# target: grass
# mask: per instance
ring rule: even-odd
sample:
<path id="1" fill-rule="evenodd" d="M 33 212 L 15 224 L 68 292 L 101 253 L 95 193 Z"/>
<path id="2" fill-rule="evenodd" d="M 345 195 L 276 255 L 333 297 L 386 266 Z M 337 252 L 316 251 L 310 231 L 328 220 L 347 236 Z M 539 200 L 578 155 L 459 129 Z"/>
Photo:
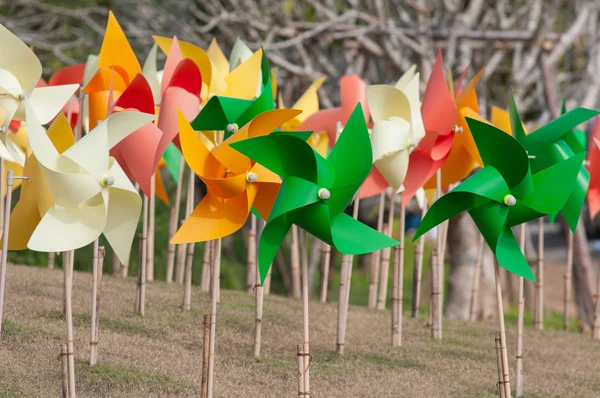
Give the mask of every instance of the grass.
<path id="1" fill-rule="evenodd" d="M 390 312 L 373 310 L 354 305 L 350 308 L 344 357 L 335 354 L 337 303 L 320 304 L 314 301 L 310 303 L 311 341 L 311 384 L 313 395 L 331 397 L 377 396 L 446 397 L 494 397 L 497 374 L 494 344 L 495 321 L 472 323 L 444 320 L 444 340 L 432 341 L 423 316 L 413 320 L 405 311 L 403 346 L 390 348 Z M 103 278 L 100 324 L 99 361 L 95 367 L 88 366 L 90 307 L 89 274 L 75 272 L 73 294 L 77 388 L 81 397 L 186 397 L 199 395 L 202 341 L 202 315 L 210 311 L 208 297 L 194 288 L 192 294 L 192 312 L 182 312 L 179 308 L 183 291 L 181 284 L 148 283 L 146 317 L 132 316 L 135 281 L 107 276 Z M 297 368 L 296 345 L 302 341 L 302 307 L 299 301 L 279 296 L 266 296 L 264 309 L 262 357 L 252 356 L 254 336 L 254 297 L 246 292 L 222 290 L 217 327 L 215 397 L 260 396 L 270 398 L 294 395 L 297 388 Z M 0 345 L 0 397 L 60 396 L 59 344 L 64 341 L 65 329 L 62 311 L 62 273 L 58 270 L 18 266 L 8 266 L 5 335 Z M 600 346 L 582 334 L 548 330 L 562 325 L 562 317 L 550 316 L 545 331 L 525 330 L 525 389 L 529 397 L 596 397 L 600 391 L 595 364 L 600 356 Z M 510 366 L 514 366 L 515 327 L 508 312 L 507 333 Z"/>

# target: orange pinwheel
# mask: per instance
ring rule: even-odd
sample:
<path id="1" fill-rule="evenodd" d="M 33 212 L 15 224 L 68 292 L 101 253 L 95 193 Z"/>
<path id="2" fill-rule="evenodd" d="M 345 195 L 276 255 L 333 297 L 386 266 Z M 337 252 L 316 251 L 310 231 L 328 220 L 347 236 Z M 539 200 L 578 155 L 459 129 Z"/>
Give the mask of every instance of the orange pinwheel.
<path id="1" fill-rule="evenodd" d="M 588 168 L 590 174 L 589 187 L 587 193 L 588 206 L 591 219 L 593 220 L 600 210 L 600 117 L 596 117 L 594 120 L 591 134 L 592 140 L 589 145 L 588 158 L 589 165 Z"/>
<path id="2" fill-rule="evenodd" d="M 220 238 L 234 233 L 244 225 L 253 206 L 263 218 L 267 220 L 280 187 L 281 180 L 277 175 L 231 148 L 229 144 L 250 138 L 267 135 L 287 121 L 298 115 L 301 111 L 290 109 L 281 109 L 261 113 L 222 143 L 210 151 L 194 131 L 183 114 L 179 112 L 179 125 L 181 142 L 184 156 L 188 165 L 206 185 L 207 193 L 174 236 L 170 243 L 175 244 L 206 241 Z"/>
<path id="3" fill-rule="evenodd" d="M 405 189 L 402 195 L 402 207 L 406 206 L 415 194 L 427 181 L 431 179 L 439 168 L 444 164 L 450 153 L 455 136 L 455 128 L 457 120 L 457 108 L 444 77 L 441 52 L 439 51 L 427 85 L 421 107 L 421 112 L 426 132 L 425 137 L 420 141 L 419 145 L 410 155 L 408 172 L 404 182 Z"/>

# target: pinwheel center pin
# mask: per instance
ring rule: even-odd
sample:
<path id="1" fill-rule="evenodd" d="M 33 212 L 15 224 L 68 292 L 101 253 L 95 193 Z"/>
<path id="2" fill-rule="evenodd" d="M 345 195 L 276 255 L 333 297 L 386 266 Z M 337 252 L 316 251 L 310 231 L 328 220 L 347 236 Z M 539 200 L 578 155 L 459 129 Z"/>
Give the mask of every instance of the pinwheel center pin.
<path id="1" fill-rule="evenodd" d="M 455 125 L 453 129 L 454 132 L 457 133 L 463 133 L 463 127 L 461 126 Z"/>
<path id="2" fill-rule="evenodd" d="M 17 97 L 18 100 L 21 101 L 25 100 L 26 97 L 24 93 L 20 93 Z"/>
<path id="3" fill-rule="evenodd" d="M 115 180 L 114 176 L 106 175 L 102 177 L 100 182 L 103 187 L 108 187 L 114 185 L 115 181 Z"/>
<path id="4" fill-rule="evenodd" d="M 226 131 L 229 133 L 233 133 L 237 132 L 239 128 L 237 124 L 235 123 L 231 123 L 226 126 Z"/>
<path id="5" fill-rule="evenodd" d="M 257 181 L 258 181 L 258 176 L 256 173 L 252 172 L 248 172 L 246 175 L 246 181 L 249 183 L 253 183 Z"/>
<path id="6" fill-rule="evenodd" d="M 410 138 L 408 138 L 407 141 L 406 146 L 407 144 L 407 148 L 411 148 L 413 145 L 413 140 Z"/>
<path id="7" fill-rule="evenodd" d="M 516 203 L 516 198 L 512 195 L 509 194 L 505 196 L 503 200 L 504 204 L 511 207 L 515 205 Z"/>
<path id="8" fill-rule="evenodd" d="M 321 188 L 318 192 L 318 197 L 323 200 L 325 200 L 329 199 L 331 195 L 329 190 L 325 188 Z"/>
<path id="9" fill-rule="evenodd" d="M 6 134 L 7 132 L 7 127 L 5 126 L 1 126 L 0 129 L 0 134 Z"/>

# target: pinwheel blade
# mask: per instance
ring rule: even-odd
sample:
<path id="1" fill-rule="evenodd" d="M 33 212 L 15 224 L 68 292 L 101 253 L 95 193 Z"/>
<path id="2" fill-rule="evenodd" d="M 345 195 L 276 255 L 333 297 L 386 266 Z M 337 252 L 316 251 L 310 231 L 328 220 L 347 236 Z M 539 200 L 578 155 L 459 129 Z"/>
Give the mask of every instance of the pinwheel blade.
<path id="1" fill-rule="evenodd" d="M 383 234 L 348 215 L 344 213 L 340 213 L 333 220 L 331 224 L 331 234 L 333 238 L 333 246 L 342 253 L 352 255 L 358 255 L 368 253 L 390 247 L 399 244 L 398 240 L 393 239 L 387 235 Z"/>
<path id="2" fill-rule="evenodd" d="M 281 217 L 276 218 L 266 223 L 261 235 L 258 248 L 258 263 L 260 275 L 261 285 L 263 284 L 266 277 L 275 257 L 296 217 L 299 211 L 296 211 L 286 214 Z"/>

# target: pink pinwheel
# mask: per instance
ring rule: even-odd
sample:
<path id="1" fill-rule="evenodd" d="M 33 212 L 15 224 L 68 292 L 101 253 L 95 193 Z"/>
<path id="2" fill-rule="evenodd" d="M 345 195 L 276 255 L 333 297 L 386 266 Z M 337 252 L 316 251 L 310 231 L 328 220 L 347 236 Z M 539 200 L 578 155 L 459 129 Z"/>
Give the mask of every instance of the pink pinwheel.
<path id="1" fill-rule="evenodd" d="M 589 144 L 588 159 L 589 164 L 588 169 L 590 176 L 589 185 L 587 193 L 587 198 L 590 216 L 592 220 L 594 219 L 600 210 L 600 116 L 594 119 L 591 136 L 591 140 Z"/>

